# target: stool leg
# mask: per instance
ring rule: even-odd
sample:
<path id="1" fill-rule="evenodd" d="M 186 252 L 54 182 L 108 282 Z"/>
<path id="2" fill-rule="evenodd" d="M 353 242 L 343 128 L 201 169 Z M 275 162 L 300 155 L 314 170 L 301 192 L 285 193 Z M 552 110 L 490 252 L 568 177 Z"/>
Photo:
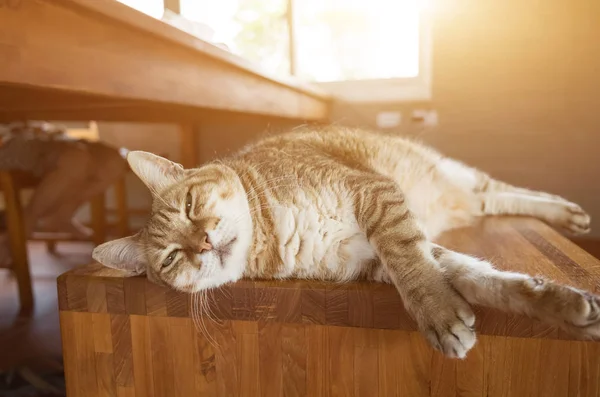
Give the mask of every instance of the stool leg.
<path id="1" fill-rule="evenodd" d="M 120 237 L 124 237 L 130 235 L 129 226 L 128 212 L 125 177 L 120 178 L 114 186 L 114 190 L 116 205 L 118 220 L 118 228 Z"/>
<path id="2" fill-rule="evenodd" d="M 47 250 L 50 254 L 54 255 L 57 253 L 56 246 L 56 241 L 54 240 L 50 240 L 46 241 L 46 248 Z"/>
<path id="3" fill-rule="evenodd" d="M 101 244 L 106 241 L 106 215 L 105 196 L 104 192 L 95 197 L 90 201 L 91 219 L 91 223 L 93 231 L 93 241 L 96 246 Z"/>
<path id="4" fill-rule="evenodd" d="M 27 239 L 23 211 L 20 200 L 19 193 L 14 183 L 11 175 L 7 172 L 0 172 L 0 180 L 6 203 L 6 209 L 7 227 L 13 264 L 12 269 L 14 272 L 17 280 L 19 291 L 20 305 L 22 314 L 30 314 L 33 310 L 34 300 L 28 258 L 27 247 Z"/>

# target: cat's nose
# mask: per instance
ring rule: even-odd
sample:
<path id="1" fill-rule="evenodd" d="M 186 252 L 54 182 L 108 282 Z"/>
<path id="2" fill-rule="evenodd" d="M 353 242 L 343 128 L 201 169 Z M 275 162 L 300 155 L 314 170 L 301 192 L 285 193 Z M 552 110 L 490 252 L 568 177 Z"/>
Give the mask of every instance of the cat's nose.
<path id="1" fill-rule="evenodd" d="M 208 236 L 205 234 L 200 241 L 200 242 L 198 246 L 198 252 L 201 253 L 212 250 L 213 247 L 212 246 L 208 240 Z"/>

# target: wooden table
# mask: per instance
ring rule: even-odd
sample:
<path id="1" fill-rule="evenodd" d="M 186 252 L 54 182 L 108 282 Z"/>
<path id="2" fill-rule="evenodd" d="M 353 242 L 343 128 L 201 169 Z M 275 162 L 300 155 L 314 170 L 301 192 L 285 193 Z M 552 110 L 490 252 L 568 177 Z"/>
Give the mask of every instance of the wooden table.
<path id="1" fill-rule="evenodd" d="M 317 396 L 451 396 L 460 395 L 529 397 L 598 396 L 600 392 L 600 343 L 577 341 L 565 334 L 529 318 L 504 314 L 494 310 L 477 308 L 478 343 L 464 361 L 446 359 L 428 346 L 403 308 L 397 292 L 389 285 L 362 283 L 339 284 L 299 281 L 274 282 L 242 281 L 213 292 L 205 302 L 213 320 L 194 323 L 191 316 L 198 308 L 198 301 L 187 295 L 154 285 L 143 277 L 123 278 L 120 273 L 92 264 L 63 274 L 59 279 L 60 317 L 69 397 L 97 395 L 142 396 L 271 396 L 294 395 Z M 557 281 L 600 292 L 600 262 L 537 220 L 518 218 L 491 218 L 471 228 L 453 231 L 442 237 L 442 243 L 451 248 L 493 260 L 499 268 L 544 275 Z"/>
<path id="2" fill-rule="evenodd" d="M 201 123 L 205 116 L 246 114 L 311 121 L 326 120 L 329 108 L 329 97 L 317 88 L 292 78 L 276 78 L 238 57 L 162 22 L 112 0 L 1 0 L 0 5 L 0 122 L 29 119 L 40 120 L 95 120 L 145 122 L 172 122 L 182 125 L 182 162 L 186 166 L 197 166 L 193 125 Z"/>

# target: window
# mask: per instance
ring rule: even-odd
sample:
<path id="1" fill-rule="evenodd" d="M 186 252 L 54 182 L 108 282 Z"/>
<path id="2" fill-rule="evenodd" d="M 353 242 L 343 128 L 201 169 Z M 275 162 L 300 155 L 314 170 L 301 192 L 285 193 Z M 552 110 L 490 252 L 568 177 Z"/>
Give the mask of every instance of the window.
<path id="1" fill-rule="evenodd" d="M 215 32 L 212 41 L 225 43 L 233 52 L 260 65 L 268 72 L 279 74 L 293 74 L 323 86 L 335 95 L 350 101 L 430 100 L 430 70 L 431 56 L 430 34 L 424 7 L 426 0 L 179 0 L 181 14 L 187 19 L 209 25 Z M 143 3 L 145 8 L 154 12 L 155 4 L 163 0 L 119 0 L 126 4 Z"/>
<path id="2" fill-rule="evenodd" d="M 427 24 L 423 0 L 295 0 L 293 5 L 295 54 L 297 75 L 319 83 L 336 96 L 349 101 L 378 101 L 429 100 L 431 95 L 430 84 L 430 34 Z"/>
<path id="3" fill-rule="evenodd" d="M 297 66 L 298 74 L 315 81 L 324 82 L 386 78 L 413 77 L 418 76 L 418 62 L 419 11 L 415 1 L 397 0 L 300 0 L 295 3 L 294 8 L 296 36 Z"/>

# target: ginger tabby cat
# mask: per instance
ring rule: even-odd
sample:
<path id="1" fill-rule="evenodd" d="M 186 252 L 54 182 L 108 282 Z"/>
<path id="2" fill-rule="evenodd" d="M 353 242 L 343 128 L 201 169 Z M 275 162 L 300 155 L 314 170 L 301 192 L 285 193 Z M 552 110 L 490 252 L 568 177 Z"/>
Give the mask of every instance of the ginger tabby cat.
<path id="1" fill-rule="evenodd" d="M 342 282 L 361 278 L 395 285 L 405 305 L 430 343 L 449 357 L 463 358 L 476 341 L 472 304 L 533 316 L 583 338 L 600 338 L 600 297 L 580 290 L 523 274 L 495 270 L 490 263 L 448 250 L 431 241 L 443 231 L 468 224 L 477 217 L 502 214 L 532 216 L 573 233 L 589 232 L 590 217 L 578 206 L 560 197 L 511 186 L 493 179 L 484 173 L 441 155 L 429 148 L 405 139 L 339 127 L 306 128 L 283 135 L 268 137 L 225 159 L 186 171 L 179 165 L 146 152 L 131 152 L 128 157 L 129 165 L 153 194 L 152 216 L 142 230 L 135 235 L 103 244 L 94 250 L 94 258 L 105 265 L 135 274 L 146 273 L 150 280 L 185 292 L 195 292 L 217 287 L 244 277 L 266 279 L 302 278 Z"/>

